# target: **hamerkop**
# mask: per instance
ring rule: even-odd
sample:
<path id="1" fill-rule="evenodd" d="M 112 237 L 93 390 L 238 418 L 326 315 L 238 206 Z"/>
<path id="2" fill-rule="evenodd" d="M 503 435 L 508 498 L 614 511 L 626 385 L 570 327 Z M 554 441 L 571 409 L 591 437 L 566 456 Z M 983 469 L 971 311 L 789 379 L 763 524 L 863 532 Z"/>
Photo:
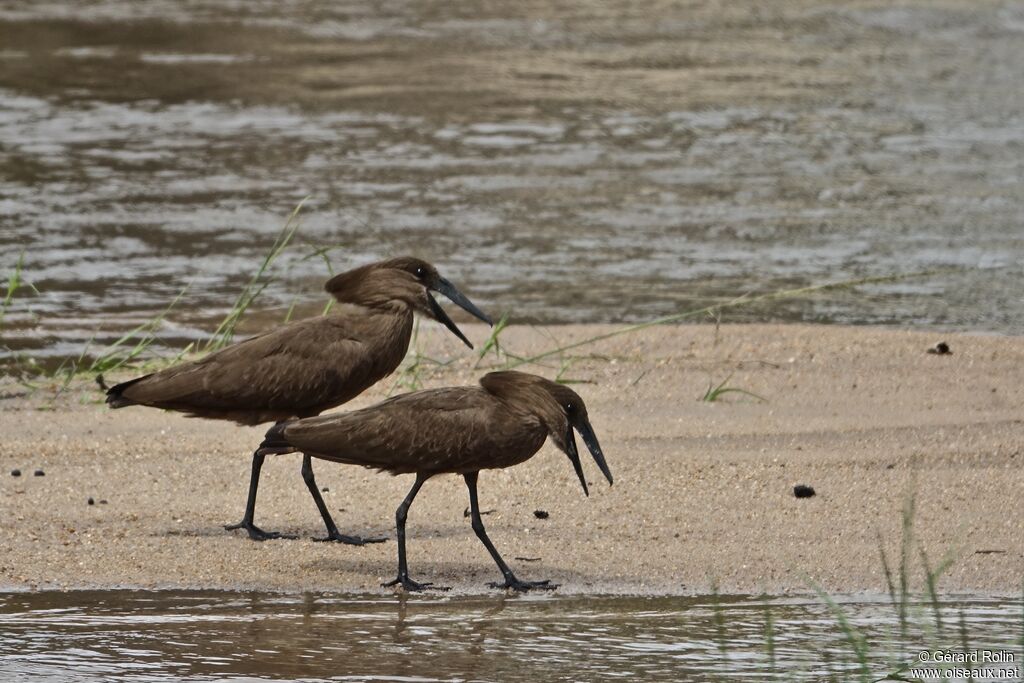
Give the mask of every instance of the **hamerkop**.
<path id="1" fill-rule="evenodd" d="M 114 386 L 107 391 L 107 403 L 113 408 L 142 405 L 184 412 L 189 416 L 228 420 L 244 425 L 312 416 L 349 401 L 396 369 L 407 352 L 413 327 L 414 310 L 441 322 L 470 348 L 473 346 L 430 294 L 440 292 L 469 313 L 491 325 L 491 320 L 429 263 L 412 257 L 401 257 L 366 265 L 333 277 L 324 287 L 338 302 L 330 314 L 297 321 L 233 345 L 194 362 L 185 363 Z M 309 456 L 303 458 L 302 475 L 327 528 L 327 540 L 359 545 L 385 539 L 367 539 L 341 534 L 334 523 L 316 484 Z M 248 497 L 243 520 L 225 529 L 245 529 L 254 541 L 278 537 L 279 533 L 263 531 L 254 524 L 255 502 L 264 455 L 257 451 L 253 457 Z"/>
<path id="2" fill-rule="evenodd" d="M 540 450 L 548 436 L 569 457 L 585 493 L 589 494 L 572 430 L 578 430 L 604 476 L 612 483 L 612 477 L 581 398 L 571 389 L 538 376 L 511 371 L 489 373 L 480 379 L 480 386 L 426 390 L 399 396 L 362 410 L 279 423 L 270 430 L 258 453 L 275 454 L 299 451 L 308 456 L 378 469 L 396 474 L 415 473 L 417 479 L 396 512 L 398 547 L 398 577 L 384 586 L 400 585 L 408 591 L 422 590 L 432 584 L 413 581 L 409 576 L 406 557 L 405 528 L 408 510 L 424 482 L 434 474 L 453 473 L 462 474 L 468 487 L 473 529 L 505 577 L 504 583 L 490 586 L 523 591 L 535 588 L 555 588 L 547 581 L 520 581 L 506 564 L 486 534 L 478 505 L 477 482 L 480 469 L 506 468 L 524 462 Z"/>

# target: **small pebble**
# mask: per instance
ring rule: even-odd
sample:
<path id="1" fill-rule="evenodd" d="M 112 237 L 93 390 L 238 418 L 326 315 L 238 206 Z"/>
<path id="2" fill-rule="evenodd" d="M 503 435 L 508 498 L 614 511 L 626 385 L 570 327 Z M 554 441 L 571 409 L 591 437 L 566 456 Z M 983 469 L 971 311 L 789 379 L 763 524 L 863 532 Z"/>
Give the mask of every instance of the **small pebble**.
<path id="1" fill-rule="evenodd" d="M 10 474 L 14 477 L 20 477 L 21 473 L 20 469 L 13 469 Z"/>
<path id="2" fill-rule="evenodd" d="M 329 492 L 329 487 L 326 487 L 326 486 L 321 489 L 323 493 L 324 492 Z"/>
<path id="3" fill-rule="evenodd" d="M 34 471 L 34 476 L 39 477 L 45 476 L 45 472 L 41 469 L 38 469 Z"/>
<path id="4" fill-rule="evenodd" d="M 802 484 L 794 486 L 793 491 L 795 497 L 800 498 L 807 498 L 815 496 L 816 494 L 815 490 L 812 487 Z"/>
<path id="5" fill-rule="evenodd" d="M 108 504 L 108 501 L 106 499 L 102 499 L 98 502 L 102 505 L 104 505 Z"/>
<path id="6" fill-rule="evenodd" d="M 542 510 L 535 510 L 533 513 L 536 518 L 541 519 L 549 519 L 549 512 Z"/>
<path id="7" fill-rule="evenodd" d="M 944 355 L 951 354 L 950 348 L 946 342 L 939 342 L 934 346 L 928 349 L 927 353 L 931 354 L 940 355 Z"/>
<path id="8" fill-rule="evenodd" d="M 87 501 L 87 504 L 91 506 L 95 504 L 95 502 L 93 498 L 91 497 L 89 497 Z"/>

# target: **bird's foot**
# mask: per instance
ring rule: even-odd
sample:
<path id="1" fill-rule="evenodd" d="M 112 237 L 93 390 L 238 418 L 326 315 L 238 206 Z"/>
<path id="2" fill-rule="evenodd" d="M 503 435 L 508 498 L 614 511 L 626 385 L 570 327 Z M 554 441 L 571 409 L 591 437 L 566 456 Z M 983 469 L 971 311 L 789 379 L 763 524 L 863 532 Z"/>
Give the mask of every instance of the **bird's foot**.
<path id="1" fill-rule="evenodd" d="M 553 590 L 557 588 L 558 584 L 552 584 L 549 580 L 535 581 L 522 581 L 514 577 L 510 577 L 503 583 L 492 582 L 487 585 L 492 588 L 516 591 L 517 592 L 525 592 L 531 590 Z"/>
<path id="2" fill-rule="evenodd" d="M 361 546 L 369 544 L 382 543 L 389 539 L 386 537 L 369 537 L 365 538 L 358 536 L 351 536 L 343 534 L 335 530 L 329 532 L 327 536 L 313 539 L 315 542 L 337 542 L 349 545 Z"/>
<path id="3" fill-rule="evenodd" d="M 448 591 L 451 587 L 441 586 L 436 586 L 430 582 L 420 583 L 412 580 L 406 575 L 400 575 L 394 580 L 381 584 L 384 587 L 394 587 L 399 585 L 407 592 L 418 592 L 426 590 L 431 590 Z"/>
<path id="4" fill-rule="evenodd" d="M 251 522 L 244 520 L 236 524 L 224 525 L 225 530 L 245 529 L 251 540 L 260 541 L 275 539 L 293 539 L 297 536 L 291 535 L 286 535 L 279 532 L 269 532 L 261 529 Z"/>

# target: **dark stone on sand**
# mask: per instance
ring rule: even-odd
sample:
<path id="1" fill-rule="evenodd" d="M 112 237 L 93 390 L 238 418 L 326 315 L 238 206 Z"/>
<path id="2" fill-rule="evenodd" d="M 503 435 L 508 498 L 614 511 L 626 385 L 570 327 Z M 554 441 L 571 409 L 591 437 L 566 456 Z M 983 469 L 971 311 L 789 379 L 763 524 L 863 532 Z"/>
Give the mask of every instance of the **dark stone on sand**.
<path id="1" fill-rule="evenodd" d="M 14 477 L 20 477 L 21 473 L 20 469 L 13 469 L 10 474 Z"/>
<path id="2" fill-rule="evenodd" d="M 89 497 L 87 501 L 87 504 L 91 506 L 95 504 L 95 502 L 93 498 L 91 497 Z"/>
<path id="3" fill-rule="evenodd" d="M 944 355 L 951 354 L 950 348 L 946 342 L 939 342 L 934 346 L 928 349 L 926 353 L 937 355 Z"/>
<path id="4" fill-rule="evenodd" d="M 34 476 L 39 477 L 45 476 L 45 472 L 41 469 L 38 469 L 34 471 Z"/>
<path id="5" fill-rule="evenodd" d="M 815 490 L 811 487 L 806 485 L 801 484 L 794 486 L 793 491 L 795 498 L 807 498 L 815 496 L 816 494 Z"/>
<path id="6" fill-rule="evenodd" d="M 542 510 L 535 510 L 533 514 L 536 518 L 541 519 L 549 519 L 549 512 Z"/>

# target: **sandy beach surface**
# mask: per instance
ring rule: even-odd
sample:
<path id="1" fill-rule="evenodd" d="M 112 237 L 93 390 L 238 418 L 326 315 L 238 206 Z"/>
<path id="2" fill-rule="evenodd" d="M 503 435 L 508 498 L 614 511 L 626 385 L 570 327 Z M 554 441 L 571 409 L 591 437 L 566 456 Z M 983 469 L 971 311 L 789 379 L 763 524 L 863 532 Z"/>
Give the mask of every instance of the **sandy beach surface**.
<path id="1" fill-rule="evenodd" d="M 551 356 L 536 372 L 577 380 L 616 479 L 610 488 L 584 453 L 592 494 L 585 498 L 566 457 L 549 444 L 532 460 L 511 470 L 483 472 L 480 490 L 485 523 L 497 547 L 522 579 L 552 579 L 564 594 L 596 593 L 807 592 L 814 582 L 832 592 L 885 591 L 881 547 L 895 573 L 901 550 L 901 510 L 915 491 L 916 507 L 909 556 L 915 586 L 922 586 L 921 550 L 934 567 L 949 553 L 954 562 L 938 584 L 942 591 L 1019 594 L 1024 576 L 1024 339 L 845 327 L 711 324 L 649 328 Z M 324 530 L 300 475 L 299 455 L 279 456 L 265 466 L 255 520 L 262 528 L 297 534 L 299 539 L 255 542 L 221 527 L 242 517 L 252 449 L 265 431 L 141 408 L 108 411 L 95 388 L 82 381 L 58 396 L 46 388 L 29 393 L 5 379 L 0 408 L 0 588 L 172 587 L 373 592 L 395 575 L 394 511 L 413 480 L 331 463 L 314 464 L 327 503 L 343 533 L 389 536 L 387 543 L 362 547 L 313 542 Z M 463 514 L 469 500 L 460 477 L 448 476 L 428 481 L 409 514 L 409 552 L 412 577 L 451 586 L 454 593 L 479 593 L 500 576 Z M 452 363 L 421 362 L 425 386 L 469 384 L 499 360 L 491 356 L 474 368 L 476 357 L 440 328 L 425 323 L 418 342 L 423 356 Z M 516 354 L 536 353 L 617 328 L 576 326 L 507 329 L 500 339 Z M 713 403 L 699 400 L 708 387 L 723 382 L 767 399 L 731 391 Z M 387 380 L 346 407 L 366 406 L 384 397 L 394 383 Z M 463 326 L 478 345 L 488 336 L 483 326 Z M 814 487 L 814 498 L 794 498 L 797 483 Z M 948 356 L 925 353 L 939 340 L 950 344 Z"/>

